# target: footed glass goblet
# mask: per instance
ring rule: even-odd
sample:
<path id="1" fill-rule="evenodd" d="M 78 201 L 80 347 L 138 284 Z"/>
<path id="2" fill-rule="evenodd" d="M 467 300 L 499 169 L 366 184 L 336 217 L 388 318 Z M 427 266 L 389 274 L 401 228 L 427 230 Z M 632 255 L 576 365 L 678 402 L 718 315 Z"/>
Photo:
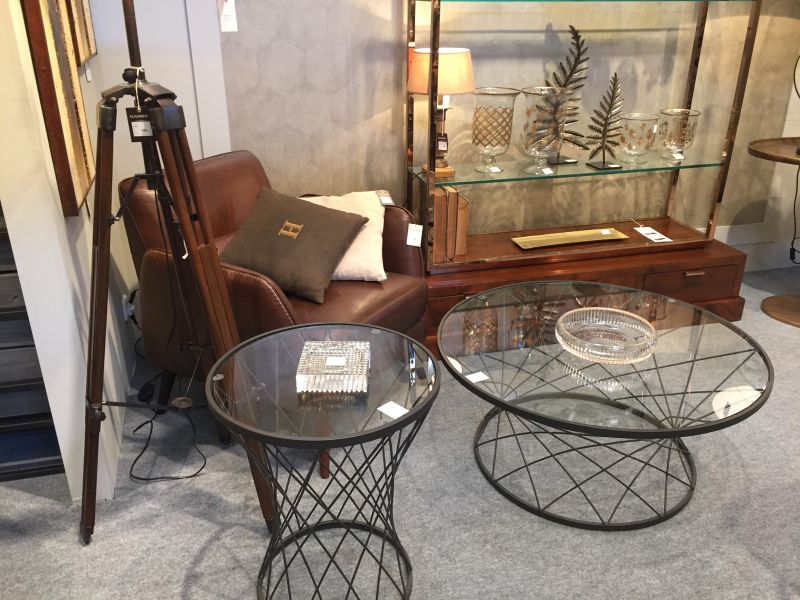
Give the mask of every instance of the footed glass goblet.
<path id="1" fill-rule="evenodd" d="M 526 154 L 535 158 L 535 164 L 523 170 L 528 174 L 541 175 L 549 157 L 558 155 L 562 145 L 566 117 L 564 108 L 568 100 L 567 96 L 559 87 L 529 87 L 522 90 L 526 99 L 526 120 L 523 132 L 523 146 Z"/>
<path id="2" fill-rule="evenodd" d="M 677 160 L 694 142 L 700 111 L 689 109 L 673 108 L 661 110 L 662 117 L 659 126 L 659 134 L 665 149 L 663 156 L 670 159 Z"/>

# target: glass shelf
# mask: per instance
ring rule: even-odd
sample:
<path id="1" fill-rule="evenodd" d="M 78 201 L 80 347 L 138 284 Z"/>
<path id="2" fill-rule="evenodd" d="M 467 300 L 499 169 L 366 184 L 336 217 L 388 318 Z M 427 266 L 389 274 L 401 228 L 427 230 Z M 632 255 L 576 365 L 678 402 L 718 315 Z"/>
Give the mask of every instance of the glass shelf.
<path id="1" fill-rule="evenodd" d="M 504 170 L 495 174 L 486 174 L 474 170 L 479 163 L 461 164 L 450 164 L 456 171 L 453 177 L 438 179 L 435 184 L 438 187 L 450 185 L 468 185 L 511 182 L 531 180 L 542 180 L 581 177 L 617 175 L 714 167 L 719 167 L 723 164 L 720 155 L 704 155 L 688 150 L 685 160 L 678 162 L 662 158 L 654 152 L 647 156 L 647 162 L 634 164 L 616 161 L 623 168 L 611 170 L 597 170 L 587 166 L 585 158 L 580 158 L 577 163 L 549 167 L 552 173 L 532 174 L 523 171 L 533 164 L 533 159 L 514 162 L 499 162 L 496 164 Z M 423 178 L 424 172 L 421 167 L 414 167 L 411 171 L 415 177 Z"/>
<path id="2" fill-rule="evenodd" d="M 443 3 L 515 3 L 561 3 L 592 2 L 610 3 L 623 2 L 653 3 L 664 2 L 673 2 L 677 3 L 684 2 L 696 3 L 706 1 L 706 0 L 439 0 Z M 755 0 L 707 0 L 712 3 L 747 3 L 752 2 Z M 431 1 L 429 0 L 417 0 L 421 2 Z"/>

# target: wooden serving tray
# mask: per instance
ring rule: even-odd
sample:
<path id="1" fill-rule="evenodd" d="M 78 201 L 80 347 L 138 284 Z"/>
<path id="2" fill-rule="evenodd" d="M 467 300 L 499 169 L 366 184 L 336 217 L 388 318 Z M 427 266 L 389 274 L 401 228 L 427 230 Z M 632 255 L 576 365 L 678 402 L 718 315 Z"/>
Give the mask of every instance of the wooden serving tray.
<path id="1" fill-rule="evenodd" d="M 523 250 L 562 245 L 601 241 L 626 239 L 629 237 L 614 228 L 602 228 L 600 229 L 592 229 L 524 236 L 512 238 L 512 241 Z"/>

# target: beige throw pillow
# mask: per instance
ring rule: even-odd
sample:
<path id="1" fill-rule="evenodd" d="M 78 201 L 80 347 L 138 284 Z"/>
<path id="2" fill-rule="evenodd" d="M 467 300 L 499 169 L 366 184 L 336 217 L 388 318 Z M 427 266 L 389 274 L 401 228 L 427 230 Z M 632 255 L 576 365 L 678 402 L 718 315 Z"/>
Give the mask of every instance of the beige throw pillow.
<path id="1" fill-rule="evenodd" d="M 360 215 L 369 219 L 339 262 L 334 271 L 332 280 L 384 281 L 387 277 L 384 268 L 382 256 L 384 217 L 384 207 L 376 191 L 350 192 L 342 196 L 318 196 L 301 198 L 306 201 L 333 209 Z"/>

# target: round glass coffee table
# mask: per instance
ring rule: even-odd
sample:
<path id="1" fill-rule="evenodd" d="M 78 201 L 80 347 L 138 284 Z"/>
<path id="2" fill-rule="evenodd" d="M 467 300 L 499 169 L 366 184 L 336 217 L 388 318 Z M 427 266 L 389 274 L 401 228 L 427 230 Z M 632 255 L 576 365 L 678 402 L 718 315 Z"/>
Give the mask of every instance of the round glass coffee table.
<path id="1" fill-rule="evenodd" d="M 681 438 L 722 429 L 748 418 L 764 404 L 772 388 L 773 368 L 764 351 L 751 337 L 721 318 L 703 309 L 651 292 L 597 283 L 546 281 L 500 287 L 462 301 L 444 316 L 438 331 L 438 342 L 444 365 L 464 388 L 494 405 L 479 425 L 474 441 L 475 458 L 483 474 L 498 491 L 523 508 L 557 522 L 590 529 L 633 529 L 651 525 L 672 517 L 688 504 L 697 481 L 694 460 Z M 655 347 L 626 361 L 623 350 L 629 338 L 618 339 L 613 317 L 587 328 L 595 349 L 588 355 L 576 352 L 571 339 L 556 331 L 557 322 L 567 323 L 586 308 L 600 309 L 588 312 L 606 315 L 625 311 L 627 319 L 649 330 Z M 622 364 L 612 364 L 621 355 Z"/>
<path id="2" fill-rule="evenodd" d="M 430 409 L 438 392 L 439 380 L 436 363 L 421 344 L 401 334 L 372 326 L 345 324 L 321 324 L 292 327 L 271 332 L 242 343 L 220 359 L 209 373 L 205 389 L 211 410 L 241 444 L 271 486 L 276 520 L 257 582 L 258 598 L 409 598 L 412 585 L 412 566 L 395 530 L 393 511 L 394 478 L 399 464 Z"/>

